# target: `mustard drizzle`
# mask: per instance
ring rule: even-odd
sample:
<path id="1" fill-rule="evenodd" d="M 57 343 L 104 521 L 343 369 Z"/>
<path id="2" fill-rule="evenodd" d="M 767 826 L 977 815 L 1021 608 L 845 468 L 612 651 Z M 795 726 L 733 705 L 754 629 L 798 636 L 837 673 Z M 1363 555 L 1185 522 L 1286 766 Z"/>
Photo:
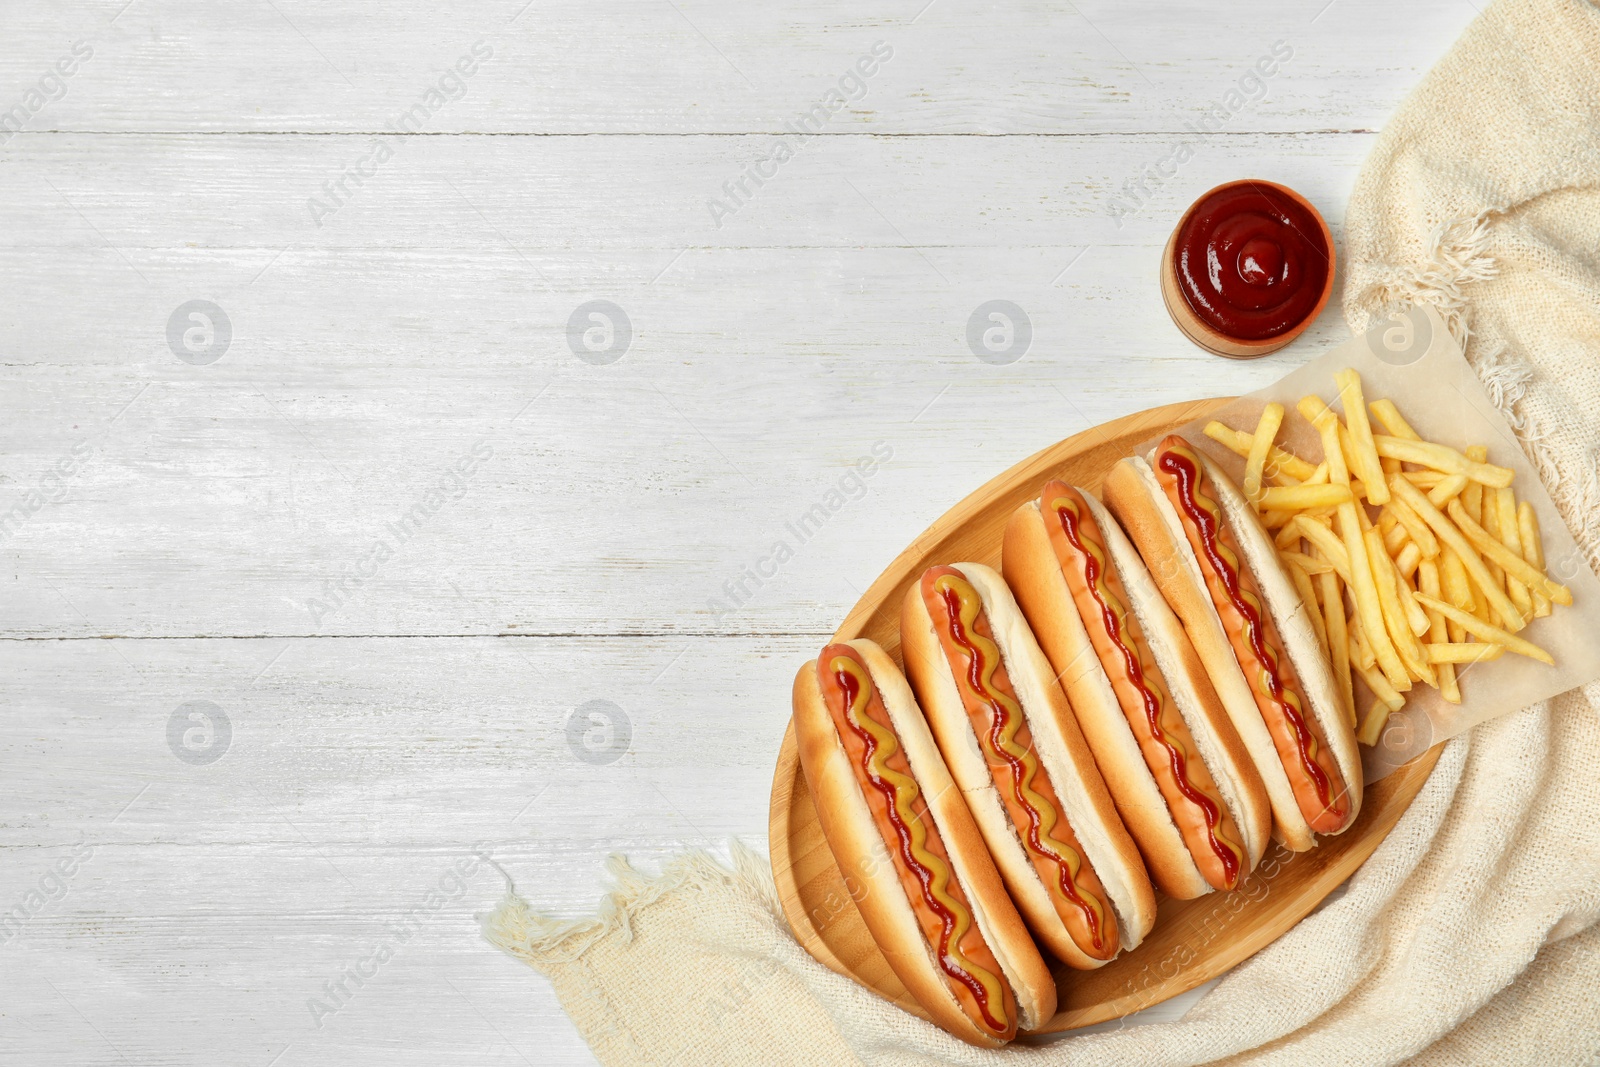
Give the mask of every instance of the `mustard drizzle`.
<path id="1" fill-rule="evenodd" d="M 1088 587 L 1104 613 L 1109 616 L 1107 629 L 1111 640 L 1122 653 L 1129 680 L 1145 699 L 1148 723 L 1154 740 L 1166 749 L 1174 776 L 1183 795 L 1204 813 L 1210 843 L 1230 875 L 1229 884 L 1234 884 L 1243 868 L 1244 850 L 1222 829 L 1223 811 L 1220 799 L 1206 795 L 1184 772 L 1192 755 L 1181 739 L 1168 733 L 1169 726 L 1164 720 L 1174 708 L 1170 696 L 1145 659 L 1145 652 L 1132 637 L 1127 618 L 1127 607 L 1108 585 L 1106 558 L 1099 544 L 1087 536 L 1069 537 L 1069 542 L 1092 560 L 1094 580 Z M 1082 532 L 1083 515 L 1074 499 L 1063 496 L 1051 501 L 1051 510 L 1070 510 L 1075 530 Z M 1224 848 L 1232 857 L 1231 861 L 1223 853 Z"/>
<path id="2" fill-rule="evenodd" d="M 1187 492 L 1189 501 L 1208 515 L 1211 528 L 1200 530 L 1203 549 L 1215 565 L 1219 561 L 1224 564 L 1223 583 L 1237 608 L 1242 602 L 1249 610 L 1240 610 L 1245 622 L 1244 638 L 1256 661 L 1260 688 L 1282 708 L 1299 742 L 1297 748 L 1303 770 L 1311 781 L 1325 810 L 1335 810 L 1331 781 L 1315 759 L 1320 747 L 1315 735 L 1308 727 L 1299 694 L 1281 678 L 1277 651 L 1268 639 L 1262 621 L 1263 603 L 1242 583 L 1239 557 L 1220 538 L 1222 514 L 1218 503 L 1203 491 L 1204 471 L 1197 457 L 1185 445 L 1165 449 L 1165 454 L 1174 454 L 1190 465 L 1194 473 Z"/>
<path id="3" fill-rule="evenodd" d="M 992 688 L 992 677 L 1001 660 L 998 645 L 972 628 L 983 606 L 977 592 L 965 579 L 947 573 L 934 580 L 933 587 L 939 595 L 953 594 L 960 603 L 959 620 L 967 651 L 974 659 L 981 675 L 975 685 L 971 678 L 959 679 L 995 712 L 993 728 L 983 738 L 991 752 L 1000 755 L 1011 768 L 1013 783 L 1030 823 L 1029 846 L 1059 866 L 1061 893 L 1084 914 L 1096 952 L 1105 951 L 1104 906 L 1096 894 L 1077 884 L 1084 861 L 1074 847 L 1050 835 L 1060 818 L 1054 806 L 1031 786 L 1040 771 L 1037 756 L 1030 748 L 1024 748 L 1014 740 L 1024 721 L 1018 702 Z"/>
<path id="4" fill-rule="evenodd" d="M 942 969 L 966 985 L 965 978 L 981 987 L 983 995 L 976 998 L 986 1023 L 998 1034 L 1008 1029 L 999 978 L 967 958 L 958 945 L 974 922 L 965 904 L 951 893 L 952 871 L 942 858 L 927 848 L 928 829 L 912 808 L 921 791 L 917 780 L 888 766 L 888 760 L 901 749 L 896 734 L 864 713 L 874 691 L 872 680 L 853 658 L 837 655 L 828 663 L 830 672 L 848 674 L 856 683 L 854 699 L 844 711 L 851 726 L 866 737 L 867 775 L 874 786 L 886 794 L 899 818 L 893 821 L 903 855 L 926 893 L 943 908 L 941 944 L 937 947 Z"/>

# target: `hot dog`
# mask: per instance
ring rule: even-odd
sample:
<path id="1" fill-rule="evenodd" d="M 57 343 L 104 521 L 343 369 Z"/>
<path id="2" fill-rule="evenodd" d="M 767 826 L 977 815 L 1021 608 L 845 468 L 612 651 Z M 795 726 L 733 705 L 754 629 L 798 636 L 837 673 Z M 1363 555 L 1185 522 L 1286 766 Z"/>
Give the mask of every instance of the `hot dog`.
<path id="1" fill-rule="evenodd" d="M 1060 959 L 1077 969 L 1094 969 L 1141 942 L 1155 918 L 1154 892 L 1137 850 L 1119 818 L 1063 692 L 1004 581 L 989 567 L 965 563 L 930 568 L 907 592 L 901 618 L 902 649 L 909 675 L 953 776 L 960 786 L 1017 907 L 1043 943 Z"/>
<path id="2" fill-rule="evenodd" d="M 1269 538 L 1233 481 L 1208 458 L 1177 435 L 1169 435 L 1147 456 L 1121 461 L 1105 479 L 1106 501 L 1141 552 L 1165 598 L 1181 620 L 1215 688 L 1263 778 L 1273 810 L 1276 836 L 1296 852 L 1313 847 L 1316 834 L 1338 834 L 1353 824 L 1360 809 L 1363 774 L 1352 726 L 1341 711 L 1330 667 L 1317 642 L 1304 602 L 1285 573 Z"/>
<path id="3" fill-rule="evenodd" d="M 829 645 L 798 671 L 793 688 L 794 721 L 801 762 L 826 839 L 840 870 L 861 888 L 851 894 L 876 943 L 909 992 L 939 1026 L 974 1045 L 994 1047 L 1048 1020 L 1055 1012 L 1056 992 L 1051 974 L 1010 899 L 960 792 L 956 788 L 903 675 L 880 647 L 867 639 Z"/>
<path id="4" fill-rule="evenodd" d="M 1152 879 L 1169 896 L 1187 900 L 1215 889 L 1231 891 L 1257 866 L 1271 834 L 1271 810 L 1261 778 L 1206 676 L 1195 651 L 1114 518 L 1091 495 L 1054 480 L 1012 515 L 1004 536 L 1003 573 L 1070 698 L 1072 708 L 1124 822 L 1138 844 Z"/>

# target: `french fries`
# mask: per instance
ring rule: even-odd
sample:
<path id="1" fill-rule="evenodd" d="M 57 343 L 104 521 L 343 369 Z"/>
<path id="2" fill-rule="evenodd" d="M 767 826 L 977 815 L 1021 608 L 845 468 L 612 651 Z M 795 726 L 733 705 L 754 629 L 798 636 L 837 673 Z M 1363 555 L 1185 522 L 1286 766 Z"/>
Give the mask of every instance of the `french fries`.
<path id="1" fill-rule="evenodd" d="M 1384 727 L 1392 710 L 1385 701 L 1380 698 L 1371 705 L 1357 732 L 1358 742 L 1367 746 L 1375 745 L 1380 738 Z"/>
<path id="2" fill-rule="evenodd" d="M 1234 430 L 1213 419 L 1204 429 L 1205 434 L 1247 459 L 1254 439 L 1250 433 Z M 1268 452 L 1268 460 L 1271 466 L 1301 481 L 1309 480 L 1317 466 L 1274 446 L 1273 446 Z"/>
<path id="3" fill-rule="evenodd" d="M 1335 382 L 1340 390 L 1340 401 L 1344 410 L 1353 452 L 1346 457 L 1347 464 L 1357 473 L 1368 490 L 1368 502 L 1377 506 L 1387 503 L 1389 498 L 1385 473 L 1376 450 L 1359 377 L 1354 370 L 1347 368 L 1335 373 Z"/>
<path id="4" fill-rule="evenodd" d="M 1366 512 L 1352 501 L 1338 506 L 1337 519 L 1351 579 L 1351 590 L 1363 632 L 1379 667 L 1395 691 L 1410 689 L 1410 676 L 1387 632 L 1379 596 L 1379 589 L 1370 558 L 1362 521 Z M 1316 411 L 1315 424 L 1322 439 L 1330 480 L 1335 484 L 1349 485 L 1349 476 L 1338 432 L 1341 428 L 1331 410 L 1323 405 Z"/>
<path id="5" fill-rule="evenodd" d="M 1504 623 L 1513 630 L 1523 628 L 1523 618 L 1498 581 L 1491 576 L 1481 557 L 1474 549 L 1458 524 L 1465 520 L 1465 509 L 1454 500 L 1450 504 L 1452 523 L 1417 490 L 1398 478 L 1395 483 L 1396 495 L 1407 501 L 1461 560 L 1469 575 L 1488 600 L 1488 604 Z M 1485 542 L 1490 541 L 1477 524 L 1471 523 Z"/>
<path id="6" fill-rule="evenodd" d="M 1519 535 L 1524 556 L 1528 563 L 1542 573 L 1544 569 L 1539 523 L 1531 505 L 1526 500 L 1519 504 L 1518 515 Z M 1538 588 L 1531 591 L 1534 601 L 1534 616 L 1539 617 L 1549 616 L 1551 610 L 1550 597 Z"/>
<path id="7" fill-rule="evenodd" d="M 1262 478 L 1269 450 L 1282 422 L 1284 409 L 1280 403 L 1268 402 L 1260 417 L 1251 447 L 1248 454 L 1243 489 L 1246 498 L 1262 509 L 1281 505 L 1267 504 L 1258 500 L 1262 495 Z"/>
<path id="8" fill-rule="evenodd" d="M 1336 506 L 1343 503 L 1352 502 L 1354 498 L 1348 485 L 1303 485 L 1262 489 L 1258 486 L 1256 499 L 1260 508 L 1267 510 L 1295 511 Z"/>
<path id="9" fill-rule="evenodd" d="M 1495 490 L 1495 500 L 1497 507 L 1497 530 L 1500 541 L 1507 551 L 1519 558 L 1522 556 L 1515 498 L 1512 490 L 1508 487 Z M 1520 578 L 1510 575 L 1507 579 L 1508 594 L 1525 618 L 1532 617 L 1533 604 L 1528 585 Z"/>
<path id="10" fill-rule="evenodd" d="M 1428 498 L 1437 507 L 1442 508 L 1465 489 L 1470 481 L 1465 474 L 1453 474 L 1445 476 L 1436 476 L 1431 479 L 1431 486 L 1418 477 L 1410 477 L 1411 481 L 1420 488 L 1429 488 Z"/>
<path id="11" fill-rule="evenodd" d="M 1416 463 L 1449 474 L 1460 473 L 1484 486 L 1498 488 L 1510 485 L 1515 473 L 1510 469 L 1473 461 L 1460 452 L 1445 446 L 1384 435 L 1374 435 L 1374 442 L 1378 456 Z"/>
<path id="12" fill-rule="evenodd" d="M 1450 515 L 1460 526 L 1467 539 L 1502 568 L 1507 574 L 1515 577 L 1528 584 L 1540 587 L 1555 603 L 1569 606 L 1572 602 L 1571 592 L 1566 586 L 1553 582 L 1519 555 L 1513 553 L 1501 542 L 1492 538 L 1466 515 L 1460 506 L 1452 502 Z"/>
<path id="13" fill-rule="evenodd" d="M 1320 559 L 1316 559 L 1295 551 L 1279 551 L 1280 558 L 1308 577 L 1325 573 L 1332 573 L 1334 568 L 1327 561 Z"/>
<path id="14" fill-rule="evenodd" d="M 1368 556 L 1372 564 L 1380 611 L 1386 632 L 1408 675 L 1436 686 L 1436 675 L 1424 656 L 1415 636 L 1415 617 L 1410 614 L 1397 587 L 1398 576 L 1391 558 L 1382 551 L 1381 543 L 1374 528 L 1366 533 Z M 1422 620 L 1426 629 L 1425 615 Z"/>
<path id="15" fill-rule="evenodd" d="M 1325 621 L 1317 608 L 1318 600 L 1310 577 L 1303 568 L 1297 565 L 1291 565 L 1287 569 L 1291 579 L 1306 606 L 1319 642 L 1324 648 L 1328 647 L 1328 640 L 1325 627 Z"/>
<path id="16" fill-rule="evenodd" d="M 1422 561 L 1422 555 L 1416 544 L 1408 541 L 1394 557 L 1394 561 L 1403 578 L 1410 580 Z"/>
<path id="17" fill-rule="evenodd" d="M 1384 398 L 1368 404 L 1372 414 L 1388 432 L 1392 436 L 1418 441 L 1424 440 L 1405 420 L 1391 400 Z"/>
<path id="18" fill-rule="evenodd" d="M 1439 644 L 1429 643 L 1425 647 L 1430 663 L 1445 665 L 1476 662 L 1497 659 L 1505 650 L 1505 646 L 1494 643 L 1479 643 Z"/>
<path id="19" fill-rule="evenodd" d="M 1338 687 L 1342 705 L 1352 725 L 1356 725 L 1356 719 L 1350 670 L 1348 639 L 1343 599 L 1337 577 L 1331 568 L 1316 577 L 1324 621 L 1321 634 L 1326 647 L 1330 650 L 1335 679 Z"/>
<path id="20" fill-rule="evenodd" d="M 1318 640 L 1329 655 L 1342 705 L 1363 744 L 1376 744 L 1391 713 L 1402 710 L 1415 682 L 1435 688 L 1446 703 L 1462 702 L 1461 671 L 1512 653 L 1553 665 L 1549 652 L 1516 634 L 1531 621 L 1573 601 L 1570 589 L 1546 575 L 1539 520 L 1529 502 L 1516 499 L 1513 469 L 1491 464 L 1485 446 L 1452 447 L 1424 439 L 1389 398 L 1367 399 L 1359 375 L 1348 369 L 1335 374 L 1339 411 L 1317 396 L 1303 396 L 1294 409 L 1314 427 L 1324 452 L 1319 462 L 1295 454 L 1277 442 L 1286 413 L 1282 404 L 1266 404 L 1253 433 L 1210 422 L 1204 433 L 1246 460 L 1244 494 L 1270 532 L 1289 576 L 1305 601 Z M 1356 678 L 1374 698 L 1370 704 L 1357 697 Z"/>
<path id="21" fill-rule="evenodd" d="M 1476 617 L 1425 594 L 1418 594 L 1418 600 L 1428 607 L 1438 611 L 1447 618 L 1452 618 L 1462 625 L 1464 629 L 1488 642 L 1500 644 L 1508 650 L 1553 666 L 1554 660 L 1547 651 L 1507 631 L 1484 622 Z"/>
<path id="22" fill-rule="evenodd" d="M 1359 621 L 1352 619 L 1347 624 L 1350 636 L 1350 655 L 1353 663 L 1357 664 L 1364 670 L 1369 670 L 1375 668 L 1375 656 L 1361 629 Z"/>
<path id="23" fill-rule="evenodd" d="M 1411 541 L 1417 545 L 1422 556 L 1429 559 L 1437 557 L 1439 553 L 1438 541 L 1426 524 L 1403 499 L 1391 499 L 1385 510 L 1393 514 L 1399 526 L 1403 527 Z"/>
<path id="24" fill-rule="evenodd" d="M 1342 541 L 1326 525 L 1303 516 L 1296 516 L 1290 525 L 1299 532 L 1302 538 L 1309 542 L 1321 553 L 1322 557 L 1346 585 L 1352 584 L 1350 557 Z"/>
<path id="25" fill-rule="evenodd" d="M 1438 611 L 1429 611 L 1428 615 L 1430 624 L 1427 636 L 1430 642 L 1428 648 L 1430 662 L 1435 663 L 1441 698 L 1450 703 L 1459 705 L 1461 697 L 1453 663 L 1437 662 L 1434 658 L 1437 649 L 1452 647 L 1448 623 Z M 1419 591 L 1431 596 L 1440 596 L 1441 582 L 1437 565 L 1431 560 L 1420 562 L 1418 578 Z"/>

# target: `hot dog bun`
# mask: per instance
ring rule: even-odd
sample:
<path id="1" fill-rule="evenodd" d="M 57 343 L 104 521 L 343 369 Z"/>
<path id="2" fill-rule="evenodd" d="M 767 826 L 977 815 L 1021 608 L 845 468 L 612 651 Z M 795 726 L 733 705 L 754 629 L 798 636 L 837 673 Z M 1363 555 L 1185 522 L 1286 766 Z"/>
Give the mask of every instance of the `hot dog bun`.
<path id="1" fill-rule="evenodd" d="M 1264 785 L 1182 627 L 1156 589 L 1141 559 L 1111 515 L 1090 494 L 1054 481 L 1012 514 L 1004 536 L 1003 573 L 1063 685 L 1121 817 L 1138 845 L 1153 881 L 1166 895 L 1186 900 L 1217 889 L 1231 890 L 1258 865 L 1270 837 L 1272 816 Z"/>
<path id="2" fill-rule="evenodd" d="M 860 640 L 829 646 L 797 672 L 793 691 L 794 720 L 800 758 L 826 840 L 870 932 L 897 976 L 939 1027 L 972 1044 L 994 1048 L 1022 1031 L 1040 1026 L 1055 1013 L 1056 991 L 1051 974 L 1009 897 L 972 817 L 954 784 L 903 675 L 884 651 L 872 641 Z M 926 831 L 923 848 L 948 861 L 946 889 L 970 914 L 968 946 L 975 934 L 980 950 L 965 953 L 968 974 L 982 970 L 994 979 L 1005 1018 L 998 1029 L 987 1020 L 972 993 L 942 969 L 937 940 L 940 920 L 925 901 L 917 873 L 905 856 L 919 862 L 910 834 Z M 915 818 L 904 820 L 906 842 L 888 820 L 888 802 L 874 782 L 862 735 L 855 735 L 846 702 L 849 692 L 823 676 L 834 667 L 849 671 L 864 667 L 859 712 L 868 714 L 887 739 L 875 751 L 886 763 L 880 782 L 897 772 L 914 780 L 905 801 Z M 924 865 L 938 883 L 939 862 Z M 841 735 L 841 721 L 853 737 Z M 830 710 L 827 686 L 836 705 Z"/>
<path id="3" fill-rule="evenodd" d="M 1001 576 L 983 565 L 963 563 L 931 569 L 907 592 L 901 618 L 902 650 L 910 677 L 941 749 L 1017 906 L 1041 941 L 1061 960 L 1082 970 L 1097 967 L 1141 941 L 1155 920 L 1155 896 L 1137 849 L 1121 822 L 1063 692 Z M 945 649 L 952 632 L 945 601 L 933 600 L 946 633 L 941 634 L 925 596 L 956 596 L 965 610 L 982 611 L 962 633 L 988 641 L 978 675 L 1006 695 L 996 703 L 971 698 L 970 656 L 954 666 Z M 1006 757 L 994 751 L 993 707 L 1006 708 L 1005 723 L 1013 723 L 1011 706 L 1019 713 Z M 1028 810 L 1015 785 L 1019 777 L 1041 802 Z"/>
<path id="4" fill-rule="evenodd" d="M 1341 710 L 1331 672 L 1299 594 L 1283 571 L 1272 542 L 1232 479 L 1200 451 L 1173 434 L 1147 456 L 1122 460 L 1105 478 L 1105 500 L 1143 556 L 1158 588 L 1180 619 L 1238 733 L 1261 774 L 1273 809 L 1275 835 L 1290 849 L 1301 852 L 1314 846 L 1316 832 L 1339 833 L 1353 824 L 1360 808 L 1363 774 L 1353 728 Z M 1315 786 L 1302 758 L 1285 741 L 1285 704 L 1263 690 L 1263 675 L 1249 650 L 1248 629 L 1222 596 L 1210 554 L 1202 566 L 1200 526 L 1180 511 L 1173 498 L 1181 492 L 1177 471 L 1190 471 L 1198 492 L 1216 502 L 1216 535 L 1225 550 L 1236 545 L 1240 588 L 1261 601 L 1264 647 L 1289 683 L 1289 691 L 1305 698 L 1295 713 L 1315 743 L 1305 749 L 1324 756 L 1316 761 L 1330 780 L 1330 802 L 1320 811 L 1299 799 Z M 1312 821 L 1333 822 L 1332 828 L 1316 830 Z M 1153 464 L 1167 463 L 1161 476 Z"/>

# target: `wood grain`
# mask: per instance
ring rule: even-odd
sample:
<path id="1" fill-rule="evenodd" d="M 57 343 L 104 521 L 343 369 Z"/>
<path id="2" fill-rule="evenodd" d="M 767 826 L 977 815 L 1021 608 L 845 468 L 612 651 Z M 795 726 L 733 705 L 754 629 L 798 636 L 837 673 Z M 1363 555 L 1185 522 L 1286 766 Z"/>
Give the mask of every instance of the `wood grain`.
<path id="1" fill-rule="evenodd" d="M 889 558 L 968 487 L 1013 458 L 1127 411 L 1217 390 L 1260 388 L 1345 330 L 1328 314 L 1297 347 L 1251 366 L 1229 367 L 1189 344 L 1168 321 L 1152 278 L 1181 189 L 1118 228 L 1105 214 L 1104 193 L 1149 157 L 1144 139 L 832 138 L 719 232 L 704 220 L 703 196 L 739 167 L 740 138 L 421 138 L 320 230 L 304 218 L 304 200 L 346 158 L 339 137 L 119 136 L 105 165 L 81 166 L 103 141 L 84 135 L 37 137 L 0 170 L 0 228 L 17 236 L 0 253 L 20 314 L 0 334 L 0 389 L 17 400 L 0 427 L 0 515 L 80 440 L 94 447 L 84 471 L 0 547 L 21 562 L 0 610 L 0 632 L 23 636 L 200 636 L 827 632 Z M 1268 168 L 1332 206 L 1355 175 L 1350 135 L 1295 137 L 1240 137 L 1194 158 L 1181 180 L 1199 191 L 1246 168 Z M 709 605 L 878 440 L 894 457 L 776 576 L 720 617 Z M 316 613 L 318 600 L 464 451 L 482 441 L 495 456 L 339 611 Z M 215 300 L 234 321 L 232 348 L 208 367 L 179 363 L 165 344 L 167 316 L 195 296 Z M 634 323 L 632 348 L 611 366 L 588 366 L 568 350 L 567 316 L 592 297 L 619 303 Z M 978 362 L 964 336 L 973 309 L 996 296 L 1018 303 L 1033 321 L 1029 353 L 1006 367 Z M 33 225 L 42 204 L 59 226 Z"/>
<path id="2" fill-rule="evenodd" d="M 771 132 L 825 94 L 876 40 L 893 45 L 896 54 L 827 128 L 852 131 L 1009 133 L 1175 131 L 1200 118 L 1277 39 L 1290 43 L 1296 54 L 1269 83 L 1271 94 L 1234 116 L 1230 130 L 1377 129 L 1398 99 L 1474 15 L 1472 6 L 1441 0 L 1394 6 L 1377 0 L 1285 5 L 1253 0 L 1195 10 L 1147 0 L 1128 5 L 1086 0 L 1069 8 L 1038 0 L 977 8 L 910 0 L 867 13 L 845 0 L 742 5 L 706 0 L 582 0 L 367 4 L 287 0 L 222 8 L 203 0 L 170 0 L 123 10 L 120 2 L 89 6 L 11 5 L 2 18 L 7 47 L 0 61 L 0 85 L 25 87 L 78 39 L 91 40 L 97 54 L 39 118 L 42 128 L 94 131 L 231 130 L 380 131 L 476 41 L 488 42 L 496 53 L 429 122 L 429 131 L 530 133 Z"/>
<path id="3" fill-rule="evenodd" d="M 1224 973 L 1285 933 L 1355 871 L 1385 837 L 1426 780 L 1440 754 L 1437 746 L 1368 789 L 1358 821 L 1348 831 L 1298 855 L 1273 843 L 1258 868 L 1232 894 L 1211 893 L 1187 902 L 1161 898 L 1155 927 L 1139 947 L 1102 968 L 1084 973 L 1057 965 L 1058 1012 L 1039 1033 L 1060 1032 L 1114 1019 L 1168 1000 Z M 868 637 L 897 655 L 900 605 L 905 591 L 930 565 L 960 560 L 998 566 L 1002 531 L 1012 512 L 1053 476 L 1095 491 L 1108 468 L 1137 444 L 1220 408 L 1227 400 L 1207 400 L 1166 406 L 1128 416 L 1070 437 L 1004 472 L 952 508 L 897 557 L 850 612 L 832 640 Z M 771 798 L 769 830 L 774 877 L 793 932 L 817 959 L 916 1014 L 926 1017 L 888 966 L 869 934 L 824 838 L 804 777 L 791 724 L 779 753 Z"/>

